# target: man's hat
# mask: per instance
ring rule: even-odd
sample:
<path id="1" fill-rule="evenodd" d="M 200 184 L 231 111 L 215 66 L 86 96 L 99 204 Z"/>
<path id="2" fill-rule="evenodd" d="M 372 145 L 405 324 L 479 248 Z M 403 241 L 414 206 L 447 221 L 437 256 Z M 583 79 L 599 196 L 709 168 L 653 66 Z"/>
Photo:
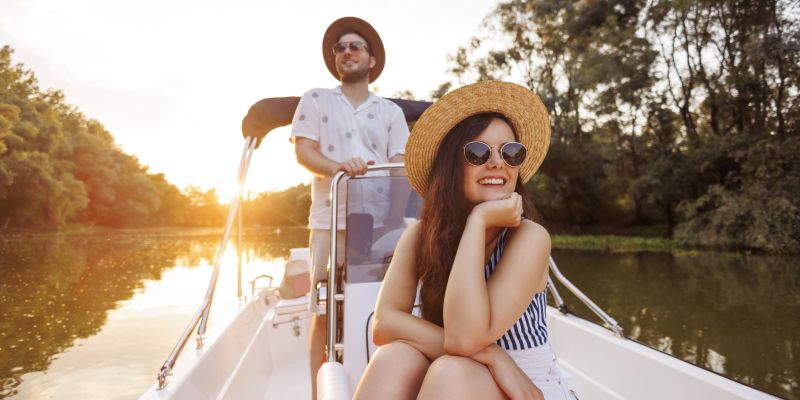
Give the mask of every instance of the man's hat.
<path id="1" fill-rule="evenodd" d="M 332 49 L 334 45 L 342 35 L 352 32 L 357 34 L 366 40 L 371 54 L 376 60 L 375 66 L 370 70 L 369 81 L 371 83 L 376 80 L 381 73 L 385 63 L 385 53 L 382 41 L 376 30 L 370 24 L 363 20 L 355 17 L 343 17 L 333 22 L 327 29 L 323 37 L 322 46 L 323 58 L 328 69 L 337 81 L 341 79 L 336 69 L 335 62 L 335 56 Z"/>
<path id="2" fill-rule="evenodd" d="M 471 116 L 486 113 L 500 113 L 510 121 L 518 140 L 527 148 L 527 156 L 520 168 L 520 176 L 523 183 L 531 179 L 541 164 L 549 147 L 551 132 L 548 111 L 537 95 L 527 88 L 516 84 L 496 81 L 481 81 L 455 90 L 445 95 L 426 110 L 415 124 L 406 145 L 405 161 L 408 178 L 413 188 L 424 198 L 432 163 L 442 141 L 451 129 L 461 121 Z"/>

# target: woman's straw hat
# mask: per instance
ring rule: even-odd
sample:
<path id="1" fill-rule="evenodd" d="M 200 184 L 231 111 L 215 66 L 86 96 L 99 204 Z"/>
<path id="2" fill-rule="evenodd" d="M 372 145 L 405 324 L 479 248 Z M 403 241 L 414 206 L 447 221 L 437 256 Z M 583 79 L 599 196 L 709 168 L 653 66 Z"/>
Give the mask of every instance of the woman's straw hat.
<path id="1" fill-rule="evenodd" d="M 408 178 L 413 188 L 424 198 L 431 166 L 434 158 L 445 135 L 457 124 L 468 117 L 484 113 L 499 113 L 505 116 L 512 124 L 518 140 L 527 148 L 527 156 L 520 168 L 520 177 L 524 183 L 530 180 L 541 164 L 549 147 L 551 130 L 547 110 L 537 95 L 525 87 L 515 84 L 497 81 L 481 81 L 455 90 L 445 95 L 426 110 L 416 123 L 406 144 L 405 159 Z"/>
<path id="2" fill-rule="evenodd" d="M 376 61 L 375 66 L 370 70 L 369 81 L 371 83 L 375 81 L 381 73 L 385 64 L 385 50 L 381 39 L 377 32 L 368 22 L 356 17 L 343 17 L 333 22 L 327 29 L 323 37 L 322 46 L 323 57 L 326 65 L 329 71 L 338 82 L 340 77 L 335 65 L 335 57 L 332 51 L 333 45 L 339 40 L 341 36 L 347 33 L 355 33 L 362 37 L 366 40 L 372 55 Z"/>

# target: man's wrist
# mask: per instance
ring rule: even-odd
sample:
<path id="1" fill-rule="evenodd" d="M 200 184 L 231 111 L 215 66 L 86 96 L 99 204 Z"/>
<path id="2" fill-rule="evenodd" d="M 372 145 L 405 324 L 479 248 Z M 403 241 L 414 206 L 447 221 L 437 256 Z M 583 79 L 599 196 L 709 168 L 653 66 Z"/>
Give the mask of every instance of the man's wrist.
<path id="1" fill-rule="evenodd" d="M 341 169 L 341 164 L 337 163 L 334 163 L 331 167 L 331 169 L 329 175 L 331 177 L 335 176 Z"/>

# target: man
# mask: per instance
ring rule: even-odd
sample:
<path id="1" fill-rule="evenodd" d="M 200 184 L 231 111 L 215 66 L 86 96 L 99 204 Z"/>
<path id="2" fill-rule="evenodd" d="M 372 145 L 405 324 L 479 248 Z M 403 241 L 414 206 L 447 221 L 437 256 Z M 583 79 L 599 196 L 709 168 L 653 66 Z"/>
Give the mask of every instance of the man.
<path id="1" fill-rule="evenodd" d="M 333 89 L 311 89 L 301 98 L 293 119 L 291 137 L 294 143 L 298 162 L 315 175 L 312 184 L 312 202 L 309 220 L 311 257 L 311 309 L 313 313 L 309 335 L 309 343 L 312 389 L 312 399 L 316 399 L 316 375 L 325 355 L 327 316 L 316 314 L 315 289 L 318 282 L 326 278 L 330 244 L 330 195 L 331 177 L 342 170 L 352 177 L 365 174 L 369 165 L 377 163 L 401 162 L 409 132 L 404 116 L 400 108 L 392 102 L 373 95 L 368 87 L 382 72 L 385 60 L 383 44 L 375 29 L 365 21 L 354 17 L 346 17 L 334 21 L 325 32 L 323 39 L 323 58 L 328 69 L 341 85 Z M 375 221 L 376 229 L 402 224 L 402 210 L 392 210 L 383 221 Z M 388 191 L 378 187 L 375 192 L 350 194 L 352 203 L 354 194 L 367 200 L 381 194 L 388 197 Z M 344 258 L 344 235 L 338 230 L 337 262 L 341 264 Z M 340 204 L 338 228 L 344 228 L 344 204 Z"/>

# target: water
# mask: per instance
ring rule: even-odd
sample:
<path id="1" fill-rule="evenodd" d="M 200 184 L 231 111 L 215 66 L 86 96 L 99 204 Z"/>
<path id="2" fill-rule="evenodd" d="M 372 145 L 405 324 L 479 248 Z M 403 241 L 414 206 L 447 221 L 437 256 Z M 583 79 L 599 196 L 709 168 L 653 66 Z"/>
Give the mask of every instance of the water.
<path id="1" fill-rule="evenodd" d="M 736 380 L 785 398 L 800 399 L 798 380 L 800 376 L 800 263 L 800 257 L 787 257 L 715 253 L 619 253 L 555 250 L 553 256 L 563 273 L 586 294 L 624 327 L 626 336 L 687 361 Z M 590 311 L 581 305 L 573 308 L 582 316 L 599 322 Z M 562 288 L 560 292 L 568 304 L 575 305 L 580 303 Z"/>
<path id="2" fill-rule="evenodd" d="M 157 372 L 177 341 L 206 292 L 221 234 L 220 230 L 164 231 L 149 230 L 87 235 L 48 235 L 0 237 L 0 398 L 31 399 L 135 399 L 155 382 Z M 303 229 L 284 229 L 279 235 L 272 230 L 247 233 L 245 243 L 244 292 L 249 294 L 248 280 L 260 274 L 279 275 L 290 247 L 307 247 L 307 232 Z M 211 314 L 211 328 L 223 309 L 236 308 L 236 251 L 231 244 L 225 257 Z"/>
<path id="3" fill-rule="evenodd" d="M 29 399 L 62 399 L 83 398 L 122 399 L 136 398 L 155 382 L 156 373 L 182 332 L 204 294 L 221 234 L 219 230 L 136 230 L 96 234 L 0 236 L 0 398 Z M 622 324 L 628 336 L 680 358 L 786 398 L 800 399 L 800 333 L 800 257 L 749 256 L 724 254 L 612 253 L 556 250 L 553 255 L 564 273 Z M 279 233 L 269 230 L 248 231 L 245 241 L 244 293 L 250 293 L 246 282 L 258 274 L 279 275 L 289 248 L 307 245 L 307 232 L 303 229 L 284 229 Z M 231 244 L 223 264 L 210 324 L 226 309 L 236 308 L 236 254 Z M 577 312 L 588 317 L 588 311 L 575 306 Z"/>

